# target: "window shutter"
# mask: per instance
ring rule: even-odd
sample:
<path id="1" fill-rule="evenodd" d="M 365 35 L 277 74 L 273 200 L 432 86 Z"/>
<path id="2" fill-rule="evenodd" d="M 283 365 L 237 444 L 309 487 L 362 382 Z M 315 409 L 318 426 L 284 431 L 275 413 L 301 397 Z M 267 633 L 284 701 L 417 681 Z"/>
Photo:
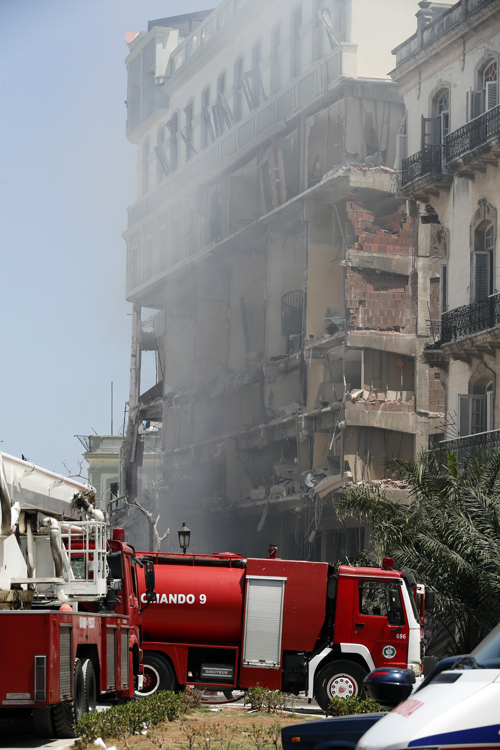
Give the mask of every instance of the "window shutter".
<path id="1" fill-rule="evenodd" d="M 457 413 L 458 411 L 458 436 L 460 437 L 465 436 L 470 434 L 470 397 L 467 395 L 459 394 L 458 397 Z"/>
<path id="2" fill-rule="evenodd" d="M 490 271 L 491 255 L 489 252 L 481 251 L 475 251 L 473 254 L 473 278 L 474 302 L 486 299 L 490 293 Z"/>
<path id="3" fill-rule="evenodd" d="M 486 82 L 484 95 L 485 99 L 485 111 L 489 110 L 496 106 L 498 102 L 497 83 L 496 81 L 490 81 Z"/>
<path id="4" fill-rule="evenodd" d="M 436 123 L 439 118 L 426 118 L 422 116 L 421 121 L 421 149 L 422 151 L 426 145 L 435 145 L 436 129 Z"/>
<path id="5" fill-rule="evenodd" d="M 468 121 L 469 121 L 479 116 L 482 112 L 482 107 L 483 93 L 484 92 L 470 89 L 466 94 L 467 117 Z"/>
<path id="6" fill-rule="evenodd" d="M 440 316 L 446 311 L 448 306 L 447 295 L 447 265 L 443 263 L 440 267 L 440 298 L 439 302 L 440 310 Z"/>
<path id="7" fill-rule="evenodd" d="M 244 666 L 250 664 L 264 668 L 277 668 L 281 662 L 281 638 L 283 614 L 283 604 L 285 579 L 258 577 L 247 577 L 247 588 L 243 661 Z"/>

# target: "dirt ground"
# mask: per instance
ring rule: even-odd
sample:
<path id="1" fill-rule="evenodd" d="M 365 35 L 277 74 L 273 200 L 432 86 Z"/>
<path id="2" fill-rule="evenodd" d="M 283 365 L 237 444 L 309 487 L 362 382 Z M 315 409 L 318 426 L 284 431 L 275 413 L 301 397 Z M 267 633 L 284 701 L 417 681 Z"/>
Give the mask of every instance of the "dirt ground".
<path id="1" fill-rule="evenodd" d="M 271 750 L 281 750 L 280 731 L 282 727 L 320 718 L 319 717 L 287 712 L 274 714 L 245 710 L 238 706 L 225 705 L 217 708 L 204 708 L 191 710 L 177 721 L 168 722 L 149 730 L 145 734 L 128 737 L 126 743 L 122 739 L 106 740 L 108 750 L 114 747 L 118 750 Z M 89 745 L 87 750 L 95 750 L 95 746 Z"/>

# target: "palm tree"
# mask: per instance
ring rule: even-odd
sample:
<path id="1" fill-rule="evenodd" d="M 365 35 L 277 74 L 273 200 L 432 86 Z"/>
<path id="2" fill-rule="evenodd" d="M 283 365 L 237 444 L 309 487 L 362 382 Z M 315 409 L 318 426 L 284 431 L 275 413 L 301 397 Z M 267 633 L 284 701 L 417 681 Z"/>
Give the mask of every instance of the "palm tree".
<path id="1" fill-rule="evenodd" d="M 387 462 L 388 467 L 408 483 L 408 501 L 395 503 L 378 487 L 373 485 L 358 485 L 350 489 L 338 504 L 339 517 L 355 516 L 367 518 L 373 529 L 373 543 L 377 557 L 388 555 L 394 558 L 397 567 L 411 569 L 417 578 L 436 592 L 435 618 L 448 629 L 457 653 L 468 653 L 489 630 L 500 621 L 500 451 L 494 451 L 485 456 L 470 456 L 460 465 L 454 453 L 449 452 L 444 459 L 439 451 L 425 452 L 414 462 L 393 458 Z"/>

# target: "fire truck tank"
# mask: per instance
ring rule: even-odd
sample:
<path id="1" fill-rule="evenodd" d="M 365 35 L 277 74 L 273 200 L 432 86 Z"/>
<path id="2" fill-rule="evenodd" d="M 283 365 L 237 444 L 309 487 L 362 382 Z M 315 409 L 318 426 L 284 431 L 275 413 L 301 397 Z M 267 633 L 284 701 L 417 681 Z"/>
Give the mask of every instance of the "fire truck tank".
<path id="1" fill-rule="evenodd" d="M 146 558 L 155 561 L 155 582 L 156 600 L 143 611 L 143 634 L 146 641 L 166 641 L 173 643 L 205 644 L 230 646 L 241 644 L 245 569 L 246 561 L 235 555 L 207 556 L 175 555 L 163 554 L 153 555 L 145 553 Z M 145 601 L 144 573 L 139 569 L 139 585 L 142 607 Z"/>

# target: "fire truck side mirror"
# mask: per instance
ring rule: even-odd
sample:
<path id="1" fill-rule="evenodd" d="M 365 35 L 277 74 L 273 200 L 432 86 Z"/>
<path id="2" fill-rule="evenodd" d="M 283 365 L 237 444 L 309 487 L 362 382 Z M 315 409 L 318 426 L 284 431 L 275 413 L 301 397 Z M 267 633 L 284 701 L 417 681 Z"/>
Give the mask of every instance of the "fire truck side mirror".
<path id="1" fill-rule="evenodd" d="M 431 611 L 434 609 L 435 605 L 435 592 L 429 589 L 426 589 L 425 594 L 425 610 Z"/>
<path id="2" fill-rule="evenodd" d="M 155 590 L 155 570 L 153 562 L 149 560 L 144 560 L 144 575 L 146 590 L 146 601 L 151 602 L 155 601 L 156 597 Z"/>

